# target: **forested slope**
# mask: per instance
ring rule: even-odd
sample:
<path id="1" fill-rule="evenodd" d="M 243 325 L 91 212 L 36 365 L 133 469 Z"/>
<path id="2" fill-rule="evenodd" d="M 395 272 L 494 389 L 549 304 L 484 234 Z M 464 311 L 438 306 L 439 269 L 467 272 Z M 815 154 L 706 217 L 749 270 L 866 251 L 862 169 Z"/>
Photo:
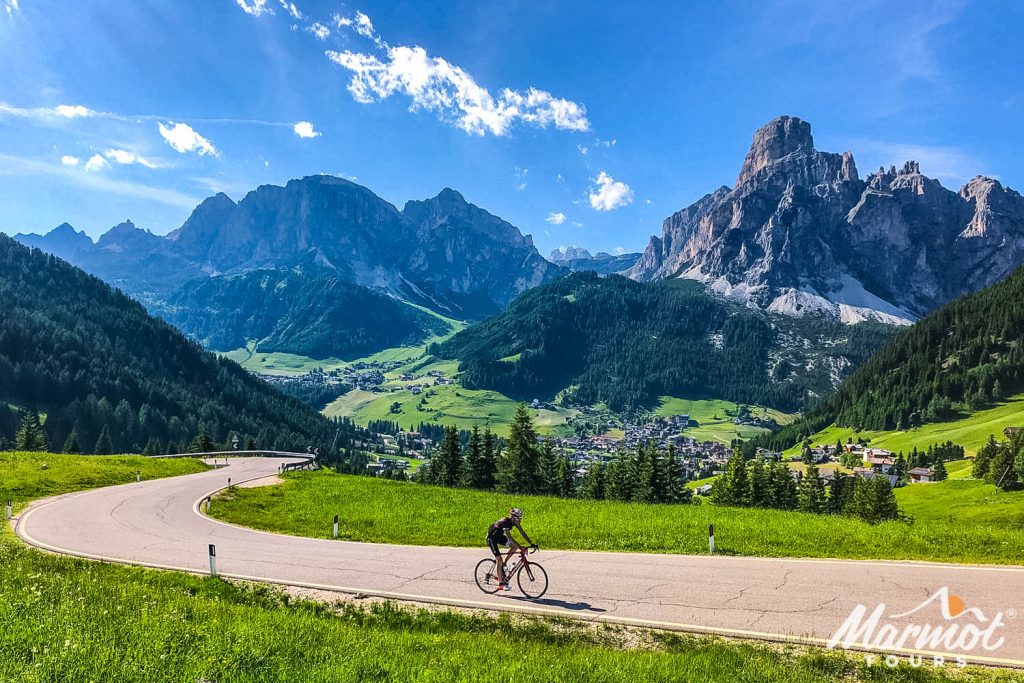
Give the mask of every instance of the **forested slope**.
<path id="1" fill-rule="evenodd" d="M 791 318 L 754 311 L 707 294 L 699 284 L 678 280 L 641 283 L 617 276 L 602 277 L 581 271 L 522 294 L 506 311 L 464 330 L 443 344 L 433 345 L 429 351 L 442 357 L 459 359 L 463 385 L 498 390 L 518 398 L 546 398 L 569 387 L 568 399 L 582 403 L 606 402 L 615 410 L 644 405 L 660 395 L 719 398 L 792 410 L 802 408 L 833 389 L 836 378 L 868 358 L 893 333 L 891 328 L 870 322 L 850 326 L 819 317 Z"/>
<path id="2" fill-rule="evenodd" d="M 215 440 L 224 440 L 230 431 L 261 448 L 304 449 L 308 446 L 334 445 L 345 446 L 351 426 L 331 420 L 281 394 L 234 363 L 201 349 L 168 324 L 149 315 L 141 305 L 97 279 L 55 257 L 25 247 L 0 234 L 0 436 L 11 441 L 20 409 L 37 410 L 45 415 L 44 429 L 50 448 L 59 449 L 74 428 L 83 451 L 89 452 L 106 426 L 116 451 L 138 451 L 153 438 L 165 449 L 188 443 L 202 428 Z"/>

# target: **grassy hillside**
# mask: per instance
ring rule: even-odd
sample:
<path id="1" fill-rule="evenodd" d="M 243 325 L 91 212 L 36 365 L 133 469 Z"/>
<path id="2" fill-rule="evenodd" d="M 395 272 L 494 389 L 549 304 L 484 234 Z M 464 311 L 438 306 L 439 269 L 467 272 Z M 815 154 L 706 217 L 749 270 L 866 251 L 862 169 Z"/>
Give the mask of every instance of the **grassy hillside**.
<path id="1" fill-rule="evenodd" d="M 192 576 L 60 557 L 26 548 L 4 527 L 0 539 L 0 680 L 28 683 L 90 680 L 136 682 L 218 681 L 222 683 L 258 683 L 281 681 L 477 681 L 493 677 L 497 653 L 515 652 L 499 661 L 505 674 L 521 681 L 611 681 L 670 680 L 795 682 L 907 680 L 910 670 L 867 669 L 861 658 L 834 653 L 660 633 L 640 635 L 612 627 L 590 627 L 573 622 L 407 609 L 386 602 L 367 609 L 349 605 L 337 611 L 326 605 L 291 600 L 273 589 Z M 120 480 L 128 468 L 163 462 L 159 467 L 195 467 L 194 461 L 159 461 L 118 458 L 11 454 L 0 462 L 0 481 L 17 480 L 15 499 L 19 507 L 32 498 Z M 956 673 L 958 681 L 1011 680 L 1006 672 L 972 669 Z M 913 670 L 912 681 L 948 681 L 942 670 Z M 49 469 L 24 469 L 36 457 L 47 459 Z"/>
<path id="2" fill-rule="evenodd" d="M 655 415 L 663 416 L 685 414 L 698 423 L 698 427 L 687 429 L 686 434 L 701 441 L 716 441 L 729 444 L 736 438 L 747 439 L 769 431 L 760 427 L 734 424 L 733 418 L 739 406 L 735 403 L 723 400 L 694 400 L 665 396 L 660 396 L 654 411 Z M 750 414 L 757 418 L 774 420 L 781 425 L 790 424 L 796 416 L 777 410 L 758 406 L 749 406 Z"/>
<path id="3" fill-rule="evenodd" d="M 543 548 L 678 553 L 707 553 L 707 526 L 714 522 L 720 551 L 729 554 L 787 557 L 825 557 L 871 559 L 898 559 L 1017 564 L 1024 553 L 1024 528 L 993 513 L 985 523 L 968 526 L 956 521 L 921 513 L 914 524 L 891 522 L 873 526 L 850 518 L 766 510 L 715 507 L 709 504 L 673 506 L 563 499 L 539 496 L 513 496 L 318 472 L 288 474 L 283 485 L 236 491 L 213 509 L 218 518 L 271 531 L 327 538 L 330 533 L 333 514 L 340 514 L 342 537 L 355 541 L 480 546 L 482 531 L 513 504 L 527 510 L 526 528 Z M 923 485 L 914 504 L 919 511 L 938 504 L 930 496 L 943 498 L 946 484 Z"/>
<path id="4" fill-rule="evenodd" d="M 1002 401 L 996 406 L 971 413 L 962 418 L 941 422 L 931 422 L 910 430 L 861 431 L 833 425 L 810 436 L 811 442 L 834 444 L 838 439 L 845 444 L 848 438 L 869 438 L 871 445 L 891 450 L 908 452 L 914 448 L 923 449 L 935 443 L 951 440 L 963 446 L 968 454 L 972 455 L 993 435 L 1001 440 L 1005 427 L 1024 426 L 1024 393 Z M 798 453 L 800 445 L 788 449 L 787 453 Z"/>

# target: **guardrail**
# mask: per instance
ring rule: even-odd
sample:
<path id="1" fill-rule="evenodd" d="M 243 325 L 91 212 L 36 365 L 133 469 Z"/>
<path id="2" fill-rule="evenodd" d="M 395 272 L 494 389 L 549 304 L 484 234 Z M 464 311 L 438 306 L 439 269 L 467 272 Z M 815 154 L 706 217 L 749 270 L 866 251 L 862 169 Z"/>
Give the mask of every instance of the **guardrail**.
<path id="1" fill-rule="evenodd" d="M 268 457 L 294 458 L 300 461 L 292 463 L 286 463 L 282 465 L 282 472 L 310 467 L 314 470 L 317 466 L 317 456 L 309 453 L 286 452 L 266 450 L 233 450 L 224 451 L 193 453 L 186 453 L 152 456 L 147 456 L 155 459 L 176 458 L 193 458 Z"/>

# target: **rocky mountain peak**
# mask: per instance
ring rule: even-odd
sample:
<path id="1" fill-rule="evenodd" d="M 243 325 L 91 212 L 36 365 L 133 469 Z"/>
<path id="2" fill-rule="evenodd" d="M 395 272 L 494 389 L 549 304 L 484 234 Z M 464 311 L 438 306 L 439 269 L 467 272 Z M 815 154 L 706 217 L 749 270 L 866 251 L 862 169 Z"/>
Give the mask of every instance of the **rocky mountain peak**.
<path id="1" fill-rule="evenodd" d="M 557 248 L 550 253 L 548 260 L 556 264 L 561 263 L 575 259 L 590 259 L 595 257 L 586 249 L 573 245 L 574 246 L 562 247 Z"/>
<path id="2" fill-rule="evenodd" d="M 771 121 L 756 131 L 736 183 L 737 187 L 744 184 L 759 171 L 777 161 L 792 154 L 814 152 L 814 146 L 810 124 L 800 118 L 783 115 Z"/>

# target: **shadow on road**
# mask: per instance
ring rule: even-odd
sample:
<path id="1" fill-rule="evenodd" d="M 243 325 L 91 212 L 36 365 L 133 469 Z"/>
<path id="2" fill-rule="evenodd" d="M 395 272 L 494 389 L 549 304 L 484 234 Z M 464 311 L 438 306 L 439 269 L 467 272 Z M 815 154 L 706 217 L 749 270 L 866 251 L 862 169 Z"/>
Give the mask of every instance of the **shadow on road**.
<path id="1" fill-rule="evenodd" d="M 562 600 L 543 598 L 534 600 L 521 596 L 511 596 L 510 594 L 509 599 L 536 605 L 555 607 L 576 611 L 587 611 L 595 613 L 602 613 L 608 611 L 602 608 L 592 606 L 588 603 L 584 602 L 570 602 Z"/>

